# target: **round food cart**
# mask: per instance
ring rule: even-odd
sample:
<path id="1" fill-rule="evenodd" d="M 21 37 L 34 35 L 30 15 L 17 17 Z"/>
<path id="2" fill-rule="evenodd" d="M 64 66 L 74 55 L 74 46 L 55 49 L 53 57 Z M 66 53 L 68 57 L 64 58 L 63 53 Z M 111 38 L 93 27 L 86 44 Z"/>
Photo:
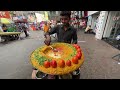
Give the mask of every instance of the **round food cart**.
<path id="1" fill-rule="evenodd" d="M 30 61 L 34 68 L 35 67 L 38 71 L 40 75 L 40 77 L 47 79 L 49 75 L 53 75 L 58 76 L 58 79 L 62 79 L 66 77 L 67 76 L 71 77 L 71 74 L 75 74 L 76 69 L 78 72 L 80 67 L 83 64 L 84 60 L 84 55 L 79 45 L 75 44 L 61 43 L 54 43 L 49 46 L 47 46 L 45 45 L 40 47 L 33 51 L 30 57 Z M 37 76 L 38 74 L 38 73 L 36 74 Z"/>

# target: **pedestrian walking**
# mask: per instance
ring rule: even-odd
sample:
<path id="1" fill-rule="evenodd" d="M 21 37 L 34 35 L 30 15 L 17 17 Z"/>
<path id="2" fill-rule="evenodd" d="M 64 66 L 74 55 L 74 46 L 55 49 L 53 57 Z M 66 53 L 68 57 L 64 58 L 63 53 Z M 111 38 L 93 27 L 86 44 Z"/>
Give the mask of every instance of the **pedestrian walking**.
<path id="1" fill-rule="evenodd" d="M 29 35 L 27 31 L 28 28 L 26 27 L 25 23 L 22 23 L 22 26 L 21 26 L 24 32 L 26 37 L 30 36 Z"/>

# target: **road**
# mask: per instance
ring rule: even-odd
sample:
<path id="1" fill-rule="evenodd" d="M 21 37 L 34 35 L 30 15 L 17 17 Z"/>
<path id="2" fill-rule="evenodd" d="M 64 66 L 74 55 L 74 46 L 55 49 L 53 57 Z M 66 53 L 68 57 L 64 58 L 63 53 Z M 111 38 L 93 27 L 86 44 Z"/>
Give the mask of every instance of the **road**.
<path id="1" fill-rule="evenodd" d="M 0 43 L 0 79 L 29 79 L 31 78 L 32 68 L 31 64 L 30 63 L 30 55 L 34 49 L 35 50 L 38 47 L 45 44 L 43 42 L 44 38 L 43 33 L 42 31 L 31 31 L 30 33 L 30 37 L 28 38 L 24 38 L 24 34 L 25 33 L 21 34 L 22 40 L 21 39 L 19 40 L 13 41 L 6 43 Z"/>
<path id="2" fill-rule="evenodd" d="M 85 61 L 81 68 L 81 79 L 119 79 L 120 77 L 120 64 L 116 61 L 111 58 L 113 56 L 119 53 L 119 50 L 116 49 L 105 42 L 101 40 L 96 40 L 94 35 L 88 34 L 83 34 L 85 33 L 81 30 L 79 31 L 78 32 L 78 43 L 80 46 L 85 56 Z M 24 38 L 25 35 L 23 33 L 21 36 L 23 39 L 18 40 L 9 42 L 10 43 L 0 43 L 0 79 L 31 79 L 32 67 L 32 66 L 30 63 L 30 58 L 29 58 L 32 51 L 41 46 L 45 44 L 43 42 L 44 40 L 43 31 L 31 31 L 30 33 L 30 37 L 28 38 Z"/>

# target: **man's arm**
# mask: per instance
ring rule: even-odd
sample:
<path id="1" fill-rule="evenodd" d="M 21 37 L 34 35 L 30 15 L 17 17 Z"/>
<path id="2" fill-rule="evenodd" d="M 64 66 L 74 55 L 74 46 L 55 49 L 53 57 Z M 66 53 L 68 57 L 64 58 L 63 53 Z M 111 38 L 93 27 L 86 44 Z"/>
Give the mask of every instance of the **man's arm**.
<path id="1" fill-rule="evenodd" d="M 56 33 L 57 27 L 55 27 L 51 29 L 50 32 L 46 32 L 44 36 L 46 37 L 44 38 L 46 38 L 44 42 L 46 45 L 50 45 L 51 39 L 50 35 Z"/>
<path id="2" fill-rule="evenodd" d="M 77 31 L 78 30 L 74 29 L 73 38 L 73 42 L 71 43 L 76 44 L 77 44 Z"/>
<path id="3" fill-rule="evenodd" d="M 50 35 L 56 33 L 56 31 L 57 27 L 54 27 L 53 29 L 52 27 L 50 31 L 45 33 L 45 37 L 47 35 Z"/>

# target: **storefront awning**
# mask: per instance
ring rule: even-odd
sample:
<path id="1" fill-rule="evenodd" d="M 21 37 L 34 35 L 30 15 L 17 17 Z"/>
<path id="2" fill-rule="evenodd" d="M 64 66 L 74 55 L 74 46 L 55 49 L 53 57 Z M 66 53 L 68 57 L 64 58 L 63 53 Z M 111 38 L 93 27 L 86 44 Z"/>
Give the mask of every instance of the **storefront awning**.
<path id="1" fill-rule="evenodd" d="M 12 20 L 5 18 L 0 18 L 0 22 L 4 24 L 9 24 L 14 23 Z"/>
<path id="2" fill-rule="evenodd" d="M 16 20 L 13 22 L 20 23 L 27 23 L 27 19 L 24 19 L 20 20 Z"/>

